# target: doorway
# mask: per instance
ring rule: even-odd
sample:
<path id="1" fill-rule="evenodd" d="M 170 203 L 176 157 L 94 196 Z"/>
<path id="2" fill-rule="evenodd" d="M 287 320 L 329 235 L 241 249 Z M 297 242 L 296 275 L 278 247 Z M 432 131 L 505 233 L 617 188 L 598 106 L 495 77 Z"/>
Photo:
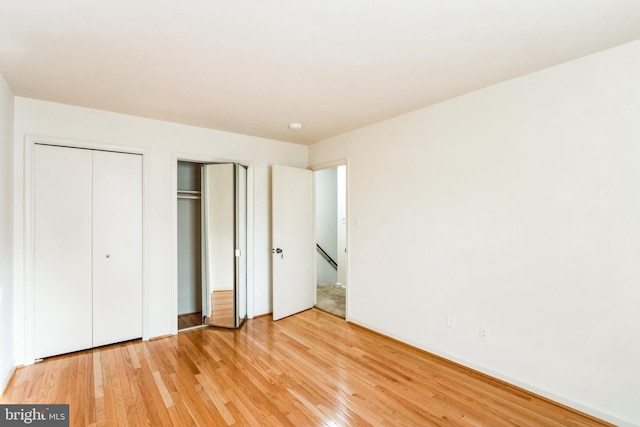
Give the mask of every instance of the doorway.
<path id="1" fill-rule="evenodd" d="M 315 193 L 316 270 L 316 307 L 343 318 L 346 316 L 347 260 L 347 236 L 346 197 L 346 165 L 342 165 L 314 171 Z"/>

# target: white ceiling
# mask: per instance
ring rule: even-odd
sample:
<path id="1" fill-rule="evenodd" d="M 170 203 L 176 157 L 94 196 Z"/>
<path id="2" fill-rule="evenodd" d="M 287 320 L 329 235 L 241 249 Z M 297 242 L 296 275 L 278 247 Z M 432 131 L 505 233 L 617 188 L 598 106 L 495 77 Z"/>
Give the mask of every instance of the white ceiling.
<path id="1" fill-rule="evenodd" d="M 162 0 L 0 0 L 0 70 L 16 95 L 305 144 L 311 143 L 496 83 L 640 38 L 640 0 Z M 302 122 L 305 128 L 296 132 L 286 127 L 292 121 Z"/>

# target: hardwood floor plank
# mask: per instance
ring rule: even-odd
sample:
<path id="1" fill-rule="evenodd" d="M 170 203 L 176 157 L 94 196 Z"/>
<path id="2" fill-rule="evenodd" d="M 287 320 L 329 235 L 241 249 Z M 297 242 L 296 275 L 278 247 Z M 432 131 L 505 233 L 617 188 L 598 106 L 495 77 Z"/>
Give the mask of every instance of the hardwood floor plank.
<path id="1" fill-rule="evenodd" d="M 93 355 L 93 364 L 94 390 L 95 424 L 98 425 L 106 425 L 106 411 L 104 395 L 103 376 L 101 357 L 101 353 L 96 351 Z M 72 423 L 76 424 L 80 420 L 72 419 Z"/>
<path id="2" fill-rule="evenodd" d="M 121 379 L 121 384 L 124 402 L 127 412 L 128 424 L 135 426 L 144 425 L 147 423 L 146 418 L 146 413 L 138 411 L 140 396 L 138 385 L 135 381 L 135 373 L 128 348 L 129 346 L 119 347 L 117 355 L 117 368 L 118 372 L 126 372 L 126 375 L 119 375 Z"/>
<path id="3" fill-rule="evenodd" d="M 107 425 L 129 426 L 123 392 L 126 375 L 121 375 L 117 368 L 117 361 L 118 347 L 114 346 L 101 353 L 102 357 L 103 380 L 105 384 L 104 390 L 106 419 Z M 121 408 L 125 409 L 124 412 Z"/>
<path id="4" fill-rule="evenodd" d="M 207 375 L 197 374 L 196 378 L 203 388 L 204 391 L 213 403 L 220 414 L 223 418 L 227 425 L 233 425 L 236 421 L 234 417 L 228 409 L 226 405 L 229 401 L 229 399 L 215 384 Z"/>
<path id="5" fill-rule="evenodd" d="M 59 398 L 62 402 L 69 402 L 77 396 L 77 405 L 69 408 L 69 416 L 73 419 L 83 420 L 84 424 L 88 425 L 95 422 L 95 409 L 93 405 L 93 399 L 90 399 L 87 392 L 93 390 L 93 385 L 88 382 L 91 370 L 88 364 L 90 358 L 89 354 L 85 353 L 74 359 L 76 364 L 75 375 L 72 374 L 69 379 L 69 385 L 66 396 Z"/>
<path id="6" fill-rule="evenodd" d="M 180 404 L 184 405 L 190 415 L 193 419 L 196 425 L 224 425 L 224 421 L 217 412 L 209 409 L 214 406 L 206 394 L 199 394 L 200 388 L 196 388 L 196 383 L 195 378 L 189 376 L 190 369 L 180 369 L 179 365 L 176 374 L 171 374 L 171 378 L 176 388 L 176 392 L 173 396 Z"/>
<path id="7" fill-rule="evenodd" d="M 266 425 L 266 418 L 261 422 L 254 414 L 255 410 L 251 408 L 250 404 L 244 404 L 247 402 L 234 392 L 231 388 L 227 393 L 230 399 L 229 406 L 233 407 L 237 413 L 241 414 L 243 418 L 244 422 L 239 424 L 254 427 L 260 427 Z"/>
<path id="8" fill-rule="evenodd" d="M 170 413 L 167 409 L 162 398 L 161 392 L 157 389 L 155 380 L 150 365 L 144 362 L 136 373 L 136 377 L 140 385 L 140 390 L 144 403 L 145 411 L 151 425 L 156 426 L 160 425 L 169 426 L 173 425 L 170 418 Z"/>
<path id="9" fill-rule="evenodd" d="M 33 365 L 17 369 L 5 393 L 0 399 L 1 403 L 70 403 L 71 426 L 351 426 L 608 426 L 604 422 L 456 364 L 344 321 L 335 316 L 313 309 L 276 322 L 267 317 L 250 320 L 239 330 L 202 328 L 147 342 L 136 341 L 50 358 Z"/>
<path id="10" fill-rule="evenodd" d="M 170 394 L 165 385 L 161 375 L 159 371 L 154 371 L 152 374 L 157 387 L 159 391 L 163 401 L 166 408 L 173 406 L 173 401 Z"/>
<path id="11" fill-rule="evenodd" d="M 67 389 L 71 380 L 75 378 L 76 372 L 74 372 L 73 367 L 75 364 L 77 367 L 77 358 L 71 358 L 64 361 L 66 362 L 61 365 L 60 379 L 57 384 L 57 389 L 55 395 L 56 396 L 54 400 L 59 401 L 65 401 L 67 397 Z"/>

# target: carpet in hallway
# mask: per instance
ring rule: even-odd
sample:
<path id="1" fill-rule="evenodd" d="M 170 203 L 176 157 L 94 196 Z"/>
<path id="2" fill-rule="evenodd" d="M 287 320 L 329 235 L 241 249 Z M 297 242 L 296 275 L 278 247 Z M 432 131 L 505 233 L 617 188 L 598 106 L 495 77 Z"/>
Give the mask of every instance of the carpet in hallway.
<path id="1" fill-rule="evenodd" d="M 317 286 L 317 296 L 316 307 L 320 309 L 328 312 L 343 318 L 345 317 L 345 297 L 346 289 L 338 285 L 319 284 Z"/>

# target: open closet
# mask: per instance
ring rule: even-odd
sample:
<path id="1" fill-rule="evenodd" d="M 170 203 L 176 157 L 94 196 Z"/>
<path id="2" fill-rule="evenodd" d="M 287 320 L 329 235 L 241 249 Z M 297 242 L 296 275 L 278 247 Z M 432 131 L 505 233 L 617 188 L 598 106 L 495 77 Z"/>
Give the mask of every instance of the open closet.
<path id="1" fill-rule="evenodd" d="M 178 161 L 177 221 L 178 239 L 178 330 L 203 325 L 234 328 L 240 327 L 247 314 L 247 167 L 234 163 L 215 163 L 207 164 Z"/>

